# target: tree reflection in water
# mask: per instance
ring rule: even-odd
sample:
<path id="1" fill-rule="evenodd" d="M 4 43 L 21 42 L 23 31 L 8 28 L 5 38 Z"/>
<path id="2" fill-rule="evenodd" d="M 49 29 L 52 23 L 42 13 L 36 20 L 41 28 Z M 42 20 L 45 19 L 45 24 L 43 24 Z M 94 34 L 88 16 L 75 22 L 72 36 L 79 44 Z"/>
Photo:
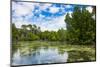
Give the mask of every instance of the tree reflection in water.
<path id="1" fill-rule="evenodd" d="M 56 63 L 67 62 L 68 55 L 67 52 L 63 52 L 59 51 L 60 50 L 56 47 L 44 46 L 36 46 L 32 47 L 28 46 L 24 47 L 26 46 L 22 46 L 18 49 L 17 50 L 17 51 L 13 53 L 12 64 L 13 65 L 21 65 L 36 64 L 51 63 Z"/>

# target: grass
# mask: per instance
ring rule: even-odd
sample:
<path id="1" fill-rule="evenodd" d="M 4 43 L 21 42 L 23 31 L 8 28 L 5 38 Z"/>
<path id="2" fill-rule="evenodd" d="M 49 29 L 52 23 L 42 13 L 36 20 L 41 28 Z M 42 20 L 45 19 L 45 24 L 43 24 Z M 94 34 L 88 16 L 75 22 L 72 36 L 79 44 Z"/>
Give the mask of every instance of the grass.
<path id="1" fill-rule="evenodd" d="M 55 41 L 57 42 L 43 41 L 21 41 L 16 43 L 18 44 L 16 45 L 13 44 L 12 47 L 13 45 L 13 51 L 17 51 L 15 50 L 18 49 L 18 48 L 23 50 L 23 52 L 28 50 L 29 48 L 30 50 L 30 52 L 33 47 L 34 49 L 34 50 L 38 48 L 39 47 L 43 46 L 51 48 L 50 47 L 58 48 L 59 52 L 62 53 L 66 51 L 67 53 L 68 51 L 68 60 L 66 61 L 71 62 L 79 62 L 83 61 L 81 62 L 86 61 L 95 61 L 96 60 L 95 56 L 96 58 L 95 53 L 95 47 L 92 45 L 74 45 L 66 44 L 66 42 L 61 42 Z M 28 48 L 26 48 L 27 46 Z"/>

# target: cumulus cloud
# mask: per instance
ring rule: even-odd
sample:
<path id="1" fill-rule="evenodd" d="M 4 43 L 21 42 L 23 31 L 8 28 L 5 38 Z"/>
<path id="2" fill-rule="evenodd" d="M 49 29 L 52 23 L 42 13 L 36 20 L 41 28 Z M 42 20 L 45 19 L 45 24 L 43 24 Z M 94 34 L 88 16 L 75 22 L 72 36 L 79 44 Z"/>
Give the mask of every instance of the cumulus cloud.
<path id="1" fill-rule="evenodd" d="M 24 3 L 19 2 L 21 3 L 16 2 L 12 2 L 12 7 L 13 5 L 12 10 L 14 10 L 14 14 L 17 16 L 24 16 L 32 13 L 32 10 L 34 10 L 33 4 L 32 3 L 28 3 L 22 2 Z"/>
<path id="2" fill-rule="evenodd" d="M 47 31 L 45 30 L 53 31 L 57 31 L 62 28 L 65 29 L 66 29 L 66 24 L 64 20 L 65 16 L 66 15 L 59 17 L 53 19 L 55 20 L 48 21 L 47 23 L 47 20 L 44 24 L 42 21 L 41 25 L 37 25 L 40 26 L 42 31 Z"/>

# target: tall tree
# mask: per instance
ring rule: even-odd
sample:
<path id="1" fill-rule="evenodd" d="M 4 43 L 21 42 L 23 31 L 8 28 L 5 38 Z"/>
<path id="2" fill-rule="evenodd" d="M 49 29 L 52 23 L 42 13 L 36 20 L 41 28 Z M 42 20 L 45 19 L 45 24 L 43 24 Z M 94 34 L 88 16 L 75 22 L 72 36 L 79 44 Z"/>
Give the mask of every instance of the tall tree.
<path id="1" fill-rule="evenodd" d="M 85 7 L 81 7 L 81 8 L 77 6 L 74 8 L 73 14 L 72 12 L 72 17 L 69 16 L 69 14 L 66 15 L 65 20 L 66 24 L 69 37 L 70 42 L 76 44 L 91 44 L 95 43 L 95 33 L 96 23 L 94 19 L 92 18 L 93 14 L 94 13 L 90 13 L 88 10 L 87 11 Z"/>

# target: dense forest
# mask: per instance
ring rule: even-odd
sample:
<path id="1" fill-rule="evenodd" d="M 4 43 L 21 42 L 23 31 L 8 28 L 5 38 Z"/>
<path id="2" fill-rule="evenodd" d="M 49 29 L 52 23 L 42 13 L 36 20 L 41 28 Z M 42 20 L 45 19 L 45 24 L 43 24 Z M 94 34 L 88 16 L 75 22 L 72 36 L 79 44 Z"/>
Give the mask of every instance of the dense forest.
<path id="1" fill-rule="evenodd" d="M 22 25 L 21 28 L 16 28 L 15 24 L 13 22 L 12 25 L 12 40 L 15 41 L 33 41 L 37 40 L 41 41 L 39 40 L 44 41 L 59 41 L 64 42 L 62 41 L 72 44 L 77 44 L 81 45 L 82 43 L 82 45 L 86 44 L 86 45 L 88 44 L 95 45 L 96 37 L 96 19 L 92 16 L 95 16 L 95 12 L 94 10 L 91 14 L 87 9 L 86 11 L 86 7 L 81 7 L 81 10 L 80 7 L 76 6 L 74 9 L 72 15 L 71 13 L 71 17 L 69 14 L 66 14 L 65 20 L 66 24 L 66 30 L 62 29 L 64 28 L 57 30 L 59 31 L 41 31 L 41 28 L 35 25 L 30 25 L 32 24 L 26 25 Z M 93 7 L 94 9 L 96 8 L 94 7 Z"/>

